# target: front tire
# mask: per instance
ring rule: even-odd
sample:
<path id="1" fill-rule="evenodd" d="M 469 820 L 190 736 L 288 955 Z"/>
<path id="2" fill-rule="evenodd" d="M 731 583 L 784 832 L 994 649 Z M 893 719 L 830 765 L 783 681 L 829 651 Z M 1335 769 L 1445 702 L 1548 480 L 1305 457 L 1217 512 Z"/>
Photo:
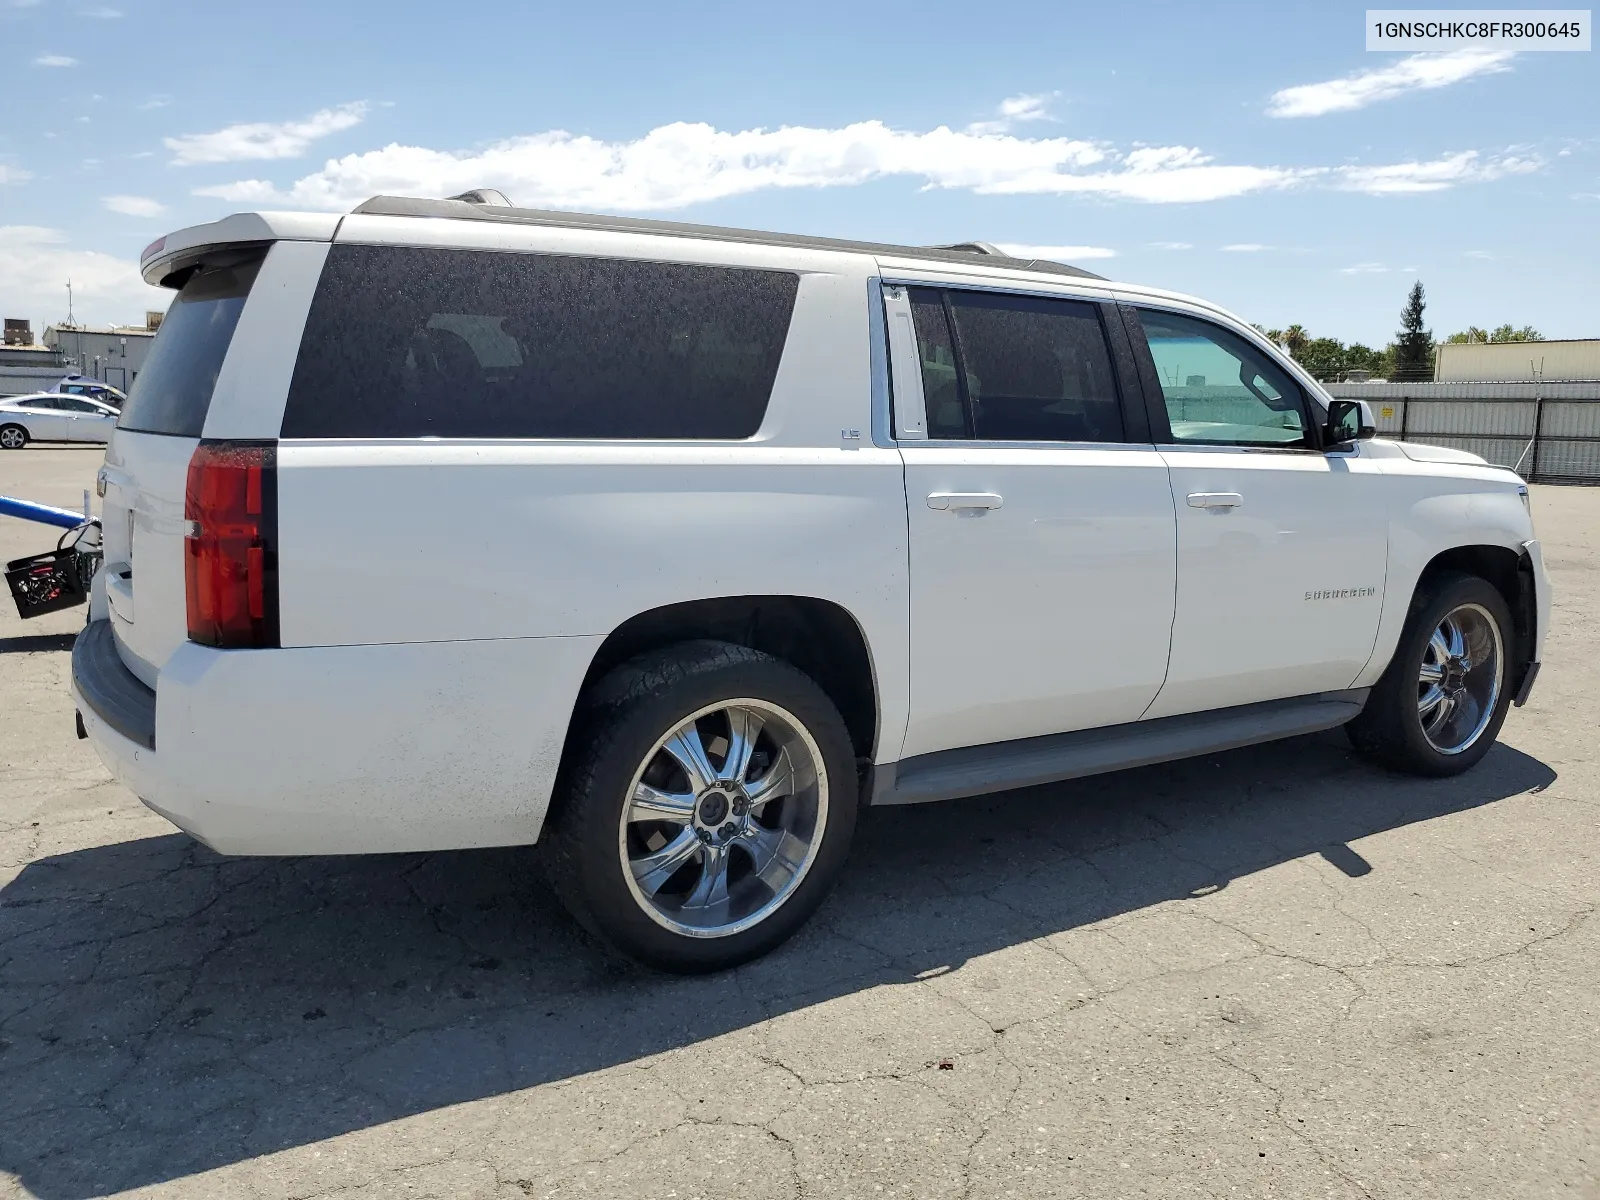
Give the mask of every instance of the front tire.
<path id="1" fill-rule="evenodd" d="M 857 772 L 851 741 L 837 709 L 814 681 L 791 665 L 753 649 L 722 642 L 698 641 L 647 654 L 612 671 L 582 698 L 556 789 L 544 842 L 552 883 L 578 922 L 625 954 L 659 970 L 688 973 L 723 969 L 762 955 L 790 937 L 815 912 L 837 879 L 852 839 L 858 804 Z"/>
<path id="2" fill-rule="evenodd" d="M 1362 713 L 1345 727 L 1353 745 L 1365 755 L 1399 772 L 1436 777 L 1456 775 L 1475 765 L 1495 742 L 1511 699 L 1509 668 L 1515 641 L 1510 611 L 1501 593 L 1481 577 L 1454 573 L 1443 575 L 1418 591 L 1392 660 L 1375 686 Z"/>
<path id="3" fill-rule="evenodd" d="M 28 444 L 29 438 L 27 430 L 20 425 L 12 424 L 0 426 L 0 449 L 11 450 L 22 449 Z"/>

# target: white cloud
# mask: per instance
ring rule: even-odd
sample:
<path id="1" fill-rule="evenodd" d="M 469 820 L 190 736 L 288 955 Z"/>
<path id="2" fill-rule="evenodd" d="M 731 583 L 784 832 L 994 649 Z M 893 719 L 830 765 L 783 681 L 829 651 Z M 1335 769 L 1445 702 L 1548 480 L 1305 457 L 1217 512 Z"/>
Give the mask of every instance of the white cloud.
<path id="1" fill-rule="evenodd" d="M 1386 66 L 1360 71 L 1339 79 L 1291 87 L 1272 94 L 1266 111 L 1269 116 L 1283 118 L 1310 117 L 1360 109 L 1413 91 L 1441 88 L 1479 75 L 1509 70 L 1514 51 L 1504 50 L 1465 49 L 1438 53 L 1416 53 Z"/>
<path id="2" fill-rule="evenodd" d="M 941 128 L 926 132 L 897 131 L 876 120 L 835 128 L 789 127 L 726 132 L 704 124 L 672 123 L 631 141 L 611 142 L 557 131 L 503 140 L 472 152 L 453 152 L 397 144 L 333 160 L 284 189 L 259 178 L 199 189 L 197 193 L 236 202 L 277 203 L 316 209 L 344 209 L 377 193 L 447 196 L 478 186 L 495 186 L 523 205 L 637 211 L 671 209 L 766 189 L 851 186 L 887 177 L 909 177 L 929 188 L 969 189 L 982 194 L 1081 194 L 1161 203 L 1210 200 L 1288 186 L 1319 173 L 1314 169 L 1218 165 L 1192 147 L 1142 147 L 1122 154 L 1095 142 L 1061 137 L 1035 139 Z"/>
<path id="3" fill-rule="evenodd" d="M 1371 262 L 1366 262 L 1339 269 L 1338 273 L 1346 275 L 1376 274 L 1389 272 L 1390 268 L 1381 263 Z"/>
<path id="4" fill-rule="evenodd" d="M 1116 256 L 1116 251 L 1107 247 L 1059 245 L 1040 245 L 1009 243 L 996 243 L 997 248 L 1014 258 L 1023 259 L 1039 259 L 1069 263 L 1082 260 L 1111 258 Z"/>
<path id="5" fill-rule="evenodd" d="M 1197 147 L 1139 146 L 1125 152 L 1103 143 L 1063 137 L 1033 138 L 940 127 L 927 132 L 896 130 L 875 119 L 837 128 L 801 127 L 724 131 L 702 123 L 668 123 L 630 141 L 608 141 L 558 130 L 502 140 L 468 152 L 397 144 L 332 160 L 284 188 L 259 177 L 199 188 L 194 194 L 231 202 L 343 211 L 376 194 L 446 197 L 476 187 L 495 187 L 525 206 L 609 211 L 668 210 L 774 188 L 848 187 L 886 178 L 907 178 L 927 189 L 965 189 L 981 194 L 1079 195 L 1154 203 L 1202 202 L 1311 184 L 1376 194 L 1431 190 L 1539 168 L 1538 161 L 1508 154 L 1487 158 L 1471 151 L 1430 162 L 1378 166 L 1292 167 L 1217 164 Z M 221 152 L 222 146 L 186 146 L 184 153 Z"/>
<path id="6" fill-rule="evenodd" d="M 95 6 L 83 10 L 81 15 L 93 19 L 110 20 L 122 18 L 123 14 L 120 10 L 107 6 Z"/>
<path id="7" fill-rule="evenodd" d="M 997 108 L 997 116 L 990 120 L 972 123 L 968 127 L 968 132 L 978 134 L 991 134 L 1008 132 L 1015 124 L 1052 119 L 1048 110 L 1049 102 L 1058 96 L 1057 92 L 1031 94 L 1021 94 L 1004 99 Z"/>
<path id="8" fill-rule="evenodd" d="M 129 195 L 112 195 L 103 198 L 102 202 L 105 208 L 113 212 L 134 217 L 151 218 L 162 216 L 167 212 L 166 206 L 151 198 Z"/>
<path id="9" fill-rule="evenodd" d="M 1464 255 L 1471 258 L 1489 260 L 1494 258 L 1493 254 L 1484 250 L 1473 249 L 1464 251 Z"/>
<path id="10" fill-rule="evenodd" d="M 78 59 L 69 56 L 54 54 L 43 54 L 36 57 L 33 61 L 33 65 L 40 67 L 53 68 L 69 68 L 78 65 Z"/>
<path id="11" fill-rule="evenodd" d="M 148 286 L 140 278 L 136 262 L 99 252 L 72 248 L 63 232 L 42 226 L 0 226 L 0 294 L 6 297 L 7 314 L 54 322 L 66 316 L 66 283 L 72 281 L 75 316 L 90 323 L 141 322 L 146 309 L 165 309 L 172 296 L 169 291 Z"/>
<path id="12" fill-rule="evenodd" d="M 21 168 L 13 167 L 0 163 L 0 185 L 23 182 L 33 177 L 31 173 Z"/>
<path id="13" fill-rule="evenodd" d="M 304 120 L 271 123 L 267 122 L 236 124 L 210 133 L 185 135 L 164 139 L 164 145 L 175 153 L 173 162 L 178 165 L 289 158 L 302 154 L 314 140 L 351 128 L 361 123 L 368 109 L 365 100 L 318 111 Z"/>
<path id="14" fill-rule="evenodd" d="M 159 94 L 152 97 L 148 100 L 136 106 L 140 110 L 150 110 L 157 109 L 169 106 L 172 102 L 172 98 L 169 95 Z"/>
<path id="15" fill-rule="evenodd" d="M 1185 242 L 1171 241 L 1155 241 L 1148 243 L 1150 247 L 1159 249 L 1170 250 L 1187 250 L 1193 248 L 1193 244 Z"/>
<path id="16" fill-rule="evenodd" d="M 1509 175 L 1525 174 L 1540 170 L 1540 160 L 1513 155 L 1485 157 L 1476 151 L 1464 151 L 1426 162 L 1413 162 L 1371 167 L 1348 166 L 1338 169 L 1339 188 L 1376 195 L 1428 192 L 1443 190 L 1461 183 L 1491 181 Z"/>
<path id="17" fill-rule="evenodd" d="M 1222 246 L 1221 250 L 1225 252 L 1250 253 L 1267 250 L 1271 247 L 1257 243 L 1235 243 Z"/>

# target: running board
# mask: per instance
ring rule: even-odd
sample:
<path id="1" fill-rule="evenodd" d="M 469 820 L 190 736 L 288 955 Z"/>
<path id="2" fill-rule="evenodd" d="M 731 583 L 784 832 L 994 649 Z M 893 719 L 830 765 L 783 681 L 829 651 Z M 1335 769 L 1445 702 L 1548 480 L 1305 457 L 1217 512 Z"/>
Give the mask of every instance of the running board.
<path id="1" fill-rule="evenodd" d="M 931 753 L 874 768 L 871 805 L 886 805 L 929 802 L 1039 785 L 1201 755 L 1319 731 L 1341 725 L 1360 713 L 1371 689 L 1352 689 L 1094 729 Z"/>

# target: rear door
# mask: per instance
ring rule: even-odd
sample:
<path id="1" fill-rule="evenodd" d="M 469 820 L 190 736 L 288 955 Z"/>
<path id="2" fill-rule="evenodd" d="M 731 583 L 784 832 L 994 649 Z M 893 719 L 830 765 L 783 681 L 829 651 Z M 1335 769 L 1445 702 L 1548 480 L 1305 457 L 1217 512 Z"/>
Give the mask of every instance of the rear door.
<path id="1" fill-rule="evenodd" d="M 68 415 L 60 408 L 56 397 L 41 397 L 19 402 L 17 407 L 24 413 L 30 439 L 41 441 L 68 441 Z"/>
<path id="2" fill-rule="evenodd" d="M 263 260 L 262 251 L 218 253 L 216 265 L 204 265 L 185 282 L 170 308 L 109 443 L 102 475 L 105 489 L 102 514 L 106 596 L 119 650 L 130 669 L 151 686 L 171 651 L 187 637 L 184 571 L 184 503 L 188 464 L 204 429 L 217 381 Z"/>
<path id="3" fill-rule="evenodd" d="M 1135 721 L 1156 696 L 1166 669 L 1175 582 L 1175 528 L 1167 468 L 1146 435 L 1141 408 L 1124 403 L 1112 361 L 1128 351 L 1113 306 L 1091 299 L 913 286 L 887 288 L 895 408 L 906 475 L 911 571 L 911 701 L 904 756 Z"/>

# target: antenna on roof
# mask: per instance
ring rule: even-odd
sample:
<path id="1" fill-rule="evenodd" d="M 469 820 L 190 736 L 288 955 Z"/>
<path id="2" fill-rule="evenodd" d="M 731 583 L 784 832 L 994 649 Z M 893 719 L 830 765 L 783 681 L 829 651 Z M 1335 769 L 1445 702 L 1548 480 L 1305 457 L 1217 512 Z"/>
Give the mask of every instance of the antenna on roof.
<path id="1" fill-rule="evenodd" d="M 482 188 L 467 191 L 446 199 L 494 207 L 514 207 L 509 199 L 501 192 L 494 189 Z"/>

